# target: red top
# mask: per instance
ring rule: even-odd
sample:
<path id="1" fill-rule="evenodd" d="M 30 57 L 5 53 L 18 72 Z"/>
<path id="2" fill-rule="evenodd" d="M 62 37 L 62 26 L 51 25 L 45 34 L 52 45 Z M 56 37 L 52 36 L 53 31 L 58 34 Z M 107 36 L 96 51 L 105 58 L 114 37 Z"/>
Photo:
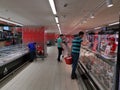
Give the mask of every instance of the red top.
<path id="1" fill-rule="evenodd" d="M 115 42 L 114 44 L 112 44 L 111 50 L 113 53 L 116 49 L 117 45 Z"/>
<path id="2" fill-rule="evenodd" d="M 37 51 L 42 51 L 44 49 L 40 46 L 38 46 L 37 49 Z"/>

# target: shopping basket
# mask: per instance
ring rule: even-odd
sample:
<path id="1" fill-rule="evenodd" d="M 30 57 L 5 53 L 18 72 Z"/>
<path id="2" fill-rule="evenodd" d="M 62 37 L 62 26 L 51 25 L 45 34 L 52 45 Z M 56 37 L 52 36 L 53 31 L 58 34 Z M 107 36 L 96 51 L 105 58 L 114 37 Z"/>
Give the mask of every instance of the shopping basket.
<path id="1" fill-rule="evenodd" d="M 71 65 L 72 63 L 72 57 L 70 56 L 68 56 L 64 58 L 66 63 L 66 64 Z"/>

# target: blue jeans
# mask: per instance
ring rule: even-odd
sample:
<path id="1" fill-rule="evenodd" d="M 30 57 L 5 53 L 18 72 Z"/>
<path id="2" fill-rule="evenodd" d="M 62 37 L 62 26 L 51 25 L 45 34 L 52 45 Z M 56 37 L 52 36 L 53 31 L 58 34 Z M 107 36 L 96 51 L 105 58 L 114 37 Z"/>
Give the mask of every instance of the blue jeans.
<path id="1" fill-rule="evenodd" d="M 72 74 L 70 75 L 75 75 L 76 70 L 78 62 L 79 57 L 79 53 L 72 53 Z"/>

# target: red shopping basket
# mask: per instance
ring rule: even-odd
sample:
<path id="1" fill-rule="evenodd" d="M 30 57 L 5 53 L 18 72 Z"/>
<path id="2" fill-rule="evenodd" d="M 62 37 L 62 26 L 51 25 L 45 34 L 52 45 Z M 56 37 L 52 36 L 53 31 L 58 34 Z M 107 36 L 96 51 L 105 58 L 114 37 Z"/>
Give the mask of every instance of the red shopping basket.
<path id="1" fill-rule="evenodd" d="M 64 58 L 66 63 L 66 64 L 71 65 L 72 63 L 72 57 L 70 56 L 68 56 Z"/>

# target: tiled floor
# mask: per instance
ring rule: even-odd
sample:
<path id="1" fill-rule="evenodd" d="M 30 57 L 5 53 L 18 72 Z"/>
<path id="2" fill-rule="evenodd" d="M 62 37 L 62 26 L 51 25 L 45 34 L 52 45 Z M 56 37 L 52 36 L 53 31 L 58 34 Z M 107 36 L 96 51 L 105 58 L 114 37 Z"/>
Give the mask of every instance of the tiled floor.
<path id="1" fill-rule="evenodd" d="M 66 65 L 64 61 L 62 63 L 58 63 L 57 60 L 57 50 L 55 46 L 53 47 L 48 47 L 48 54 L 47 58 L 46 58 L 43 60 L 39 58 L 35 61 L 30 64 L 23 70 L 11 80 L 5 85 L 0 89 L 1 90 L 84 90 L 79 88 L 80 87 L 77 82 L 77 80 L 71 80 L 70 76 L 71 70 L 71 66 L 67 65 Z"/>

